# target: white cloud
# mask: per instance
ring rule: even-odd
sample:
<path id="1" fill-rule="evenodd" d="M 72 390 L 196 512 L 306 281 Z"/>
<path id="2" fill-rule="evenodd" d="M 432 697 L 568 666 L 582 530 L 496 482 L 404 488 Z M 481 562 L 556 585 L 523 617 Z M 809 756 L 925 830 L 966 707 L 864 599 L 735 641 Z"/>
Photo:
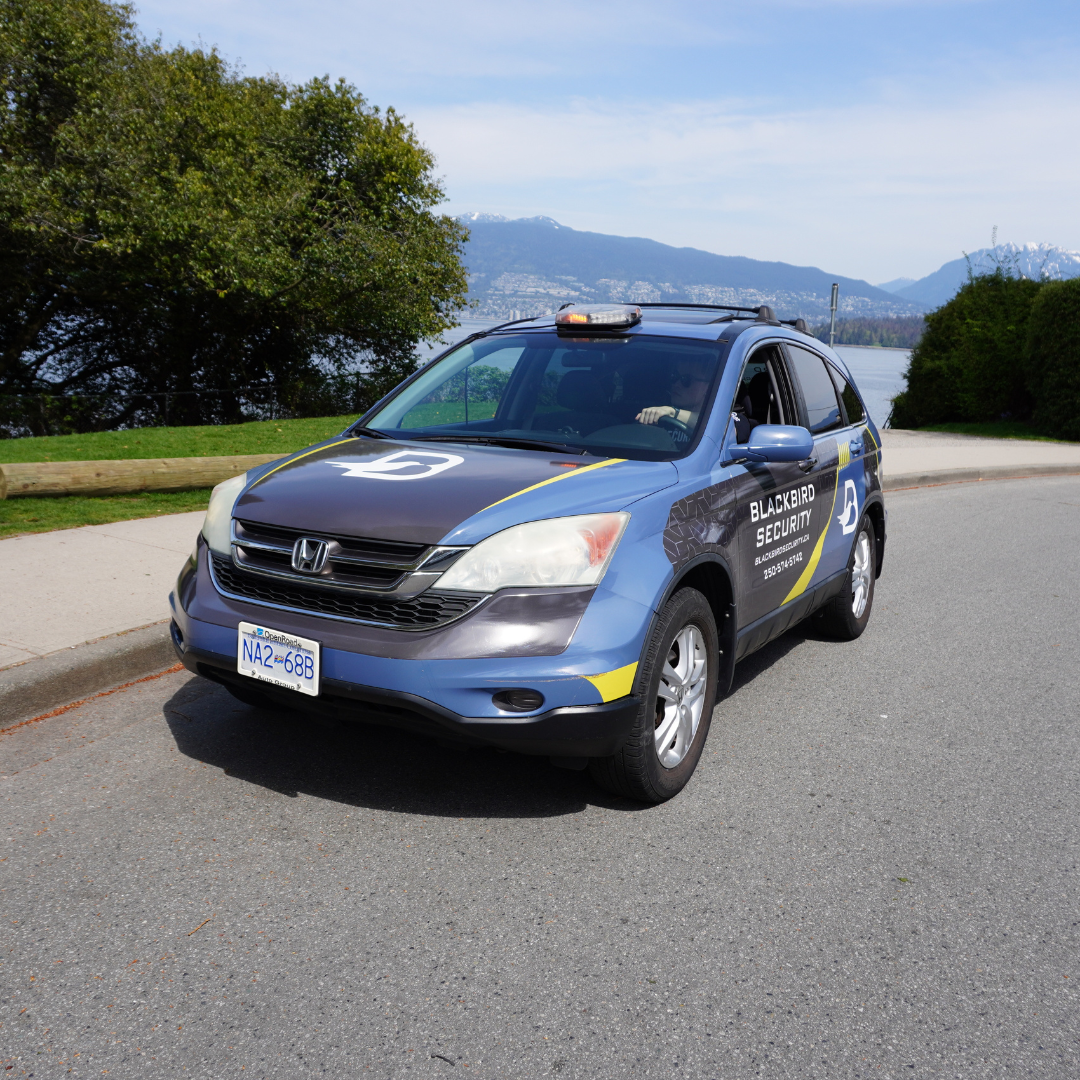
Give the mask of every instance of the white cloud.
<path id="1" fill-rule="evenodd" d="M 454 208 L 559 215 L 571 226 L 635 235 L 727 253 L 821 265 L 876 281 L 906 273 L 918 277 L 967 248 L 983 246 L 996 223 L 1003 239 L 1042 239 L 1070 247 L 1080 246 L 1075 186 L 1080 169 L 1080 144 L 1065 134 L 1080 129 L 1080 99 L 1073 84 L 1015 87 L 994 97 L 941 105 L 857 104 L 834 110 L 771 111 L 749 102 L 714 102 L 636 107 L 587 101 L 553 111 L 489 104 L 412 111 L 419 135 L 436 153 Z"/>

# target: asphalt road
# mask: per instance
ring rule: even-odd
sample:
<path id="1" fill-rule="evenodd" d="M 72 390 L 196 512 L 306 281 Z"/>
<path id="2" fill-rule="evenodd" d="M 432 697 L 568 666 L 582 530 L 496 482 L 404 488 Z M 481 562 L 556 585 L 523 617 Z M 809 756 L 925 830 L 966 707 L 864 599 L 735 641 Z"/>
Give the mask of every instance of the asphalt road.
<path id="1" fill-rule="evenodd" d="M 0 852 L 0 1075 L 159 1077 L 752 1077 L 1080 1077 L 1078 814 L 1080 480 L 1059 478 L 950 486 L 891 494 L 888 557 L 868 632 L 855 644 L 838 644 L 793 632 L 740 666 L 736 691 L 721 705 L 696 779 L 669 805 L 647 809 L 601 795 L 584 776 L 510 754 L 448 752 L 420 739 L 373 729 L 322 729 L 252 711 L 182 671 L 0 737 L 4 852 Z"/>

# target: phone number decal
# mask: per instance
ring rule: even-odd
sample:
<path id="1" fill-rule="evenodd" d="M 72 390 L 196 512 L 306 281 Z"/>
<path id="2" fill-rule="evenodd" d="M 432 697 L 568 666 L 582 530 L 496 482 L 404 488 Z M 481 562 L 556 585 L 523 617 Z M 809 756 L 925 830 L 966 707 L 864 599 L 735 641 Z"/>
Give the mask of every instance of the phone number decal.
<path id="1" fill-rule="evenodd" d="M 763 579 L 768 580 L 778 574 L 798 564 L 803 562 L 803 552 L 797 552 L 787 558 L 765 568 L 763 572 Z"/>

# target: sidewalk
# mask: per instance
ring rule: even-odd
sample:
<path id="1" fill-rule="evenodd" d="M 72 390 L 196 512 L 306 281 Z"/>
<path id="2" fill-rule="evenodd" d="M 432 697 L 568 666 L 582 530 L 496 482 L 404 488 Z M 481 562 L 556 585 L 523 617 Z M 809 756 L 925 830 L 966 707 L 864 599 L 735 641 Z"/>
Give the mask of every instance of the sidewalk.
<path id="1" fill-rule="evenodd" d="M 881 432 L 884 452 L 883 471 L 889 487 L 901 486 L 901 478 L 909 478 L 910 486 L 981 478 L 977 476 L 955 475 L 961 471 L 976 470 L 988 479 L 997 473 L 1019 475 L 1030 469 L 1059 471 L 1074 465 L 1080 473 L 1080 444 L 999 439 L 944 433 L 885 429 Z"/>
<path id="2" fill-rule="evenodd" d="M 174 659 L 167 632 L 168 594 L 201 526 L 201 511 L 0 540 L 0 647 L 0 727 L 112 685 L 170 666 Z M 1080 445 L 991 439 L 945 434 L 887 430 L 883 432 L 883 468 L 886 490 L 1005 476 L 1019 476 L 1080 471 Z"/>
<path id="3" fill-rule="evenodd" d="M 8 583 L 0 593 L 0 669 L 98 639 L 168 619 L 168 594 L 187 555 L 191 552 L 203 519 L 202 511 L 14 537 L 0 541 L 0 579 Z"/>

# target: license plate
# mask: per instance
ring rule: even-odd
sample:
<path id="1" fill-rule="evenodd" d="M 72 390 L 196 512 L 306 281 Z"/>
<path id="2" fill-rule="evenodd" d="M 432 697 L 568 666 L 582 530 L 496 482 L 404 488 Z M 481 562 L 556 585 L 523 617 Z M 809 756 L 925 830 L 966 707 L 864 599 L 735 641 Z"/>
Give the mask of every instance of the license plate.
<path id="1" fill-rule="evenodd" d="M 285 632 L 241 621 L 238 627 L 237 670 L 243 675 L 312 696 L 319 694 L 320 646 L 318 642 Z"/>

